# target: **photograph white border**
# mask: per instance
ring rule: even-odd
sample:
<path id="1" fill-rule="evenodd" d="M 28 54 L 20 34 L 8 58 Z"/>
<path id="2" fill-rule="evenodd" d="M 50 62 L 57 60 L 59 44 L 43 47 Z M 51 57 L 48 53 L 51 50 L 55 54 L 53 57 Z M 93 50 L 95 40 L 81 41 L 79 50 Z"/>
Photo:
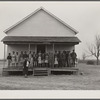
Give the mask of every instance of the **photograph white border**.
<path id="1" fill-rule="evenodd" d="M 0 90 L 0 99 L 100 99 L 100 90 Z M 63 2 L 67 2 L 69 1 L 65 1 Z M 76 1 L 71 1 L 74 2 Z M 57 0 L 56 2 L 58 2 Z"/>

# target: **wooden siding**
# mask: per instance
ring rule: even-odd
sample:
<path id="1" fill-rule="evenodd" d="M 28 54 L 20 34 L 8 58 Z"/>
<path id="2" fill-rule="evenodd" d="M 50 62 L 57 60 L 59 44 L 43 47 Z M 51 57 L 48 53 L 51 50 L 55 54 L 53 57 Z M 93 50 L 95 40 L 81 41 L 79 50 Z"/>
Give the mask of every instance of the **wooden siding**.
<path id="1" fill-rule="evenodd" d="M 35 14 L 23 22 L 18 25 L 7 32 L 7 35 L 10 36 L 74 36 L 75 34 L 75 32 L 71 30 L 71 29 L 67 27 L 63 24 L 57 20 L 53 17 L 49 15 L 49 14 L 42 10 L 39 11 Z"/>

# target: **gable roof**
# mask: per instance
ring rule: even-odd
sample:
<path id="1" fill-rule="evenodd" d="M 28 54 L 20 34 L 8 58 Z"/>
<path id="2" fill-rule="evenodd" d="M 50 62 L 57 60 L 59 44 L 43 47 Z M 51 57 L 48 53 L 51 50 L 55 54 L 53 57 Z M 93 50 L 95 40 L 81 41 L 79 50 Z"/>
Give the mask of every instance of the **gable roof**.
<path id="1" fill-rule="evenodd" d="M 61 23 L 63 24 L 70 29 L 75 32 L 76 35 L 78 32 L 78 31 L 73 28 L 69 25 L 67 24 L 63 21 L 57 17 L 53 14 L 48 11 L 42 7 L 41 7 L 37 9 L 33 12 L 18 22 L 10 27 L 4 31 L 6 33 L 10 30 L 18 25 L 26 20 L 39 11 L 42 10 L 44 11 L 57 20 Z"/>

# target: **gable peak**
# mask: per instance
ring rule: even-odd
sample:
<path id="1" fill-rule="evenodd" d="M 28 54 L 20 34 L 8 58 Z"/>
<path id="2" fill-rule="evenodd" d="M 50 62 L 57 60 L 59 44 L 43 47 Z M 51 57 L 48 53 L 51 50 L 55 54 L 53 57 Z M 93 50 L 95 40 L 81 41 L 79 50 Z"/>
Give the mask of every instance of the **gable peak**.
<path id="1" fill-rule="evenodd" d="M 78 32 L 78 31 L 73 28 L 69 25 L 67 24 L 63 21 L 50 12 L 43 7 L 41 5 L 41 7 L 37 9 L 33 12 L 18 22 L 4 31 L 6 33 L 13 28 L 27 19 L 39 11 L 42 10 L 49 14 L 49 15 L 53 17 L 66 26 L 70 29 L 75 32 L 76 35 Z"/>

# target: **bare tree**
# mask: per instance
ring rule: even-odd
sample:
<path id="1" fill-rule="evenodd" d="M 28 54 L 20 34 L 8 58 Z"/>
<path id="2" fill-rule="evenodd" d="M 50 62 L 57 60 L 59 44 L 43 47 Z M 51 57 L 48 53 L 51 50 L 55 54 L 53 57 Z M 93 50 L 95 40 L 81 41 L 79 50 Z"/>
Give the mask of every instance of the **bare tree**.
<path id="1" fill-rule="evenodd" d="M 85 53 L 82 54 L 82 59 L 83 61 L 87 58 L 92 56 L 93 55 L 89 55 Z"/>
<path id="2" fill-rule="evenodd" d="M 100 35 L 96 35 L 95 38 L 95 42 L 92 44 L 88 45 L 88 50 L 91 54 L 92 55 L 95 57 L 96 57 L 97 64 L 96 62 L 97 66 L 99 62 L 100 50 Z"/>

